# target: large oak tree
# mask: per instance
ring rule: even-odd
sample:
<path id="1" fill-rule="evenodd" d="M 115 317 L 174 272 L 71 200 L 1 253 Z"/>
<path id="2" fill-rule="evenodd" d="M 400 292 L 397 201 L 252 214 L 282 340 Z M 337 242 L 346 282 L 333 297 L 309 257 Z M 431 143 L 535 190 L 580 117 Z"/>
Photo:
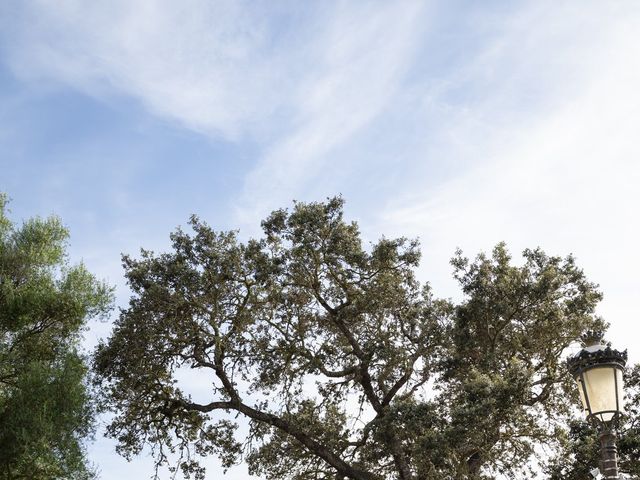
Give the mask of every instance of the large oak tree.
<path id="1" fill-rule="evenodd" d="M 124 267 L 133 295 L 109 339 L 96 351 L 95 364 L 106 407 L 116 413 L 108 429 L 124 455 L 133 455 L 150 445 L 160 466 L 172 457 L 169 452 L 180 452 L 180 464 L 185 474 L 202 477 L 198 456 L 217 455 L 227 467 L 242 458 L 251 472 L 269 479 L 491 479 L 503 474 L 513 479 L 531 475 L 530 470 L 544 468 L 543 460 L 560 447 L 575 398 L 561 356 L 586 331 L 605 327 L 593 313 L 601 295 L 572 259 L 547 255 L 539 249 L 524 251 L 522 260 L 514 263 L 503 244 L 471 261 L 458 252 L 451 262 L 463 296 L 459 302 L 435 298 L 428 284 L 422 286 L 414 276 L 421 256 L 417 241 L 384 238 L 366 248 L 356 224 L 344 221 L 342 199 L 333 198 L 324 203 L 296 203 L 292 209 L 275 211 L 262 223 L 264 237 L 242 243 L 234 232 L 217 232 L 195 217 L 190 222 L 192 232 L 178 230 L 171 235 L 172 251 L 158 254 L 143 250 L 139 258 L 124 256 Z M 180 378 L 185 369 L 198 371 L 201 384 L 209 387 L 207 399 L 196 401 Z M 238 435 L 238 422 L 248 429 L 246 435 Z"/>

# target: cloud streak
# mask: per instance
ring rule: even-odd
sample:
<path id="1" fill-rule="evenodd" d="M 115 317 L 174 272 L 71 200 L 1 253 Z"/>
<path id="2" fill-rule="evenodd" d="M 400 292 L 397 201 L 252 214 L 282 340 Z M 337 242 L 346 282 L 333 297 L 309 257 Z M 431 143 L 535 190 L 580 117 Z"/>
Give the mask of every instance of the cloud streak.
<path id="1" fill-rule="evenodd" d="M 382 113 L 393 99 L 410 65 L 416 50 L 416 43 L 424 26 L 424 5 L 417 2 L 402 2 L 400 7 L 395 3 L 378 4 L 361 7 L 350 6 L 337 12 L 318 42 L 322 47 L 315 70 L 300 85 L 296 103 L 299 107 L 299 122 L 292 130 L 281 137 L 269 148 L 254 170 L 247 177 L 237 217 L 242 224 L 250 225 L 270 210 L 290 201 L 292 197 L 300 198 L 320 172 L 329 169 L 339 170 L 342 166 L 330 156 L 333 150 L 350 139 Z"/>
<path id="2" fill-rule="evenodd" d="M 283 54 L 278 40 L 265 4 L 252 4 L 250 8 L 242 2 L 191 0 L 180 2 L 141 1 L 85 2 L 74 0 L 63 0 L 59 2 L 31 1 L 14 4 L 4 16 L 5 41 L 9 44 L 8 59 L 13 71 L 24 79 L 59 81 L 94 95 L 124 94 L 139 100 L 154 113 L 209 135 L 236 138 L 253 129 L 287 102 L 288 78 L 296 73 L 295 52 Z"/>
<path id="3" fill-rule="evenodd" d="M 63 1 L 54 3 L 34 0 L 14 5 L 4 17 L 12 21 L 4 24 L 7 61 L 16 75 L 32 82 L 55 81 L 107 100 L 111 95 L 125 95 L 137 100 L 154 114 L 215 139 L 256 142 L 260 153 L 237 198 L 236 221 L 244 226 L 256 222 L 266 211 L 303 194 L 314 177 L 323 170 L 338 167 L 330 161 L 330 152 L 350 139 L 385 111 L 403 82 L 429 22 L 427 3 L 414 0 L 395 2 L 327 2 L 301 9 L 290 3 L 278 9 L 268 2 L 248 5 L 241 2 L 192 0 L 177 3 L 152 0 L 103 2 Z"/>
<path id="4" fill-rule="evenodd" d="M 477 161 L 445 182 L 425 190 L 415 183 L 407 187 L 408 193 L 389 200 L 377 221 L 387 230 L 423 238 L 425 256 L 423 275 L 437 279 L 442 294 L 456 295 L 447 260 L 458 245 L 470 254 L 489 249 L 499 241 L 506 240 L 516 255 L 522 248 L 540 245 L 552 253 L 574 253 L 590 277 L 601 284 L 606 297 L 599 311 L 613 323 L 610 339 L 624 345 L 630 328 L 637 330 L 630 322 L 636 308 L 635 293 L 640 286 L 634 274 L 640 267 L 637 239 L 640 234 L 640 222 L 635 211 L 640 202 L 640 145 L 637 140 L 637 126 L 640 122 L 640 48 L 637 40 L 640 12 L 635 8 L 613 10 L 565 8 L 563 18 L 575 18 L 573 22 L 553 23 L 550 18 L 535 7 L 513 24 L 509 36 L 487 46 L 488 52 L 481 64 L 502 67 L 494 74 L 504 80 L 479 104 L 470 110 L 473 116 L 492 123 L 484 129 L 486 137 L 475 144 Z M 501 92 L 525 92 L 538 82 L 553 84 L 544 97 L 545 103 L 534 108 L 512 110 L 499 107 L 505 103 Z M 451 137 L 474 138 L 463 122 L 447 132 Z M 549 65 L 540 73 L 528 70 L 531 65 Z M 558 40 L 574 35 L 574 41 L 565 43 Z M 527 34 L 525 25 L 536 33 Z"/>

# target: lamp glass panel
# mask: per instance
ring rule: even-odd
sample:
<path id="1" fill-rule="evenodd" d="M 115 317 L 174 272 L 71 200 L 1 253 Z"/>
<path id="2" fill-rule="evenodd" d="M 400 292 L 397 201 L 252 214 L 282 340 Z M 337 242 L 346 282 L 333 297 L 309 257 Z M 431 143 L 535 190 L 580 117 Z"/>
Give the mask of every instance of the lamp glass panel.
<path id="1" fill-rule="evenodd" d="M 613 367 L 599 367 L 587 370 L 583 373 L 584 379 L 584 385 L 591 409 L 591 414 L 595 414 L 606 411 L 617 411 L 619 406 L 621 410 L 622 379 L 621 372 L 617 369 Z M 602 414 L 603 421 L 609 421 L 613 417 L 613 413 Z M 619 393 L 619 405 L 616 404 L 616 393 Z M 616 375 L 618 382 L 618 392 L 616 392 Z M 586 404 L 583 397 L 583 404 Z"/>
<path id="2" fill-rule="evenodd" d="M 622 370 L 616 369 L 617 382 L 618 394 L 619 410 L 620 412 L 624 412 L 624 407 L 623 398 L 624 400 L 623 384 L 624 380 L 623 379 L 623 374 Z"/>

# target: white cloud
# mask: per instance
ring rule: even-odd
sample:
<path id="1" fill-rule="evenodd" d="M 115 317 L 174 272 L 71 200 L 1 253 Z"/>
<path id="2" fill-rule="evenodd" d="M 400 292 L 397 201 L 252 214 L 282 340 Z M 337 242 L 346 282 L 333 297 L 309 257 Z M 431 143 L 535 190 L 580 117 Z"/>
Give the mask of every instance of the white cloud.
<path id="1" fill-rule="evenodd" d="M 335 15 L 319 42 L 322 47 L 313 72 L 301 83 L 296 101 L 300 109 L 298 125 L 274 143 L 247 178 L 237 214 L 239 221 L 250 226 L 271 209 L 287 204 L 294 197 L 299 198 L 322 170 L 341 168 L 335 159 L 331 161 L 331 152 L 352 137 L 383 112 L 393 99 L 415 53 L 420 33 L 425 27 L 424 5 L 418 2 L 403 2 L 379 4 L 345 4 Z"/>
<path id="2" fill-rule="evenodd" d="M 53 79 L 94 94 L 123 93 L 138 99 L 153 112 L 207 134 L 238 138 L 286 103 L 289 79 L 296 71 L 295 62 L 296 50 L 285 57 L 273 38 L 277 30 L 268 28 L 269 17 L 263 6 L 252 4 L 250 9 L 244 2 L 191 0 L 172 3 L 154 0 L 99 2 L 84 2 L 78 0 L 34 1 L 17 4 L 5 16 L 4 26 L 10 65 L 18 75 L 32 80 Z"/>
<path id="3" fill-rule="evenodd" d="M 425 3 L 417 0 L 397 2 L 326 2 L 300 9 L 293 4 L 277 8 L 270 2 L 263 4 L 222 1 L 191 0 L 184 2 L 165 2 L 158 0 L 99 2 L 33 0 L 13 7 L 5 22 L 8 62 L 15 73 L 24 79 L 57 81 L 94 95 L 124 94 L 142 102 L 152 112 L 209 136 L 257 142 L 262 152 L 239 197 L 238 222 L 255 223 L 266 211 L 299 196 L 318 172 L 332 167 L 327 155 L 381 114 L 393 98 L 420 44 L 420 35 L 428 26 Z"/>
<path id="4" fill-rule="evenodd" d="M 501 90 L 486 91 L 485 100 L 471 109 L 471 116 L 495 123 L 485 130 L 487 138 L 475 144 L 477 162 L 448 181 L 427 191 L 415 183 L 398 199 L 388 201 L 379 221 L 386 231 L 422 236 L 425 255 L 423 271 L 425 277 L 436 281 L 443 294 L 454 295 L 456 291 L 447 261 L 457 245 L 470 254 L 489 249 L 500 240 L 506 240 L 516 256 L 522 248 L 540 246 L 554 254 L 574 253 L 590 278 L 600 283 L 606 298 L 599 311 L 612 323 L 611 339 L 620 345 L 629 347 L 633 358 L 640 358 L 640 350 L 628 341 L 629 332 L 640 333 L 635 324 L 640 256 L 637 246 L 640 224 L 637 209 L 640 204 L 640 146 L 637 133 L 640 117 L 640 50 L 637 31 L 640 26 L 640 12 L 634 8 L 610 10 L 596 7 L 591 9 L 579 8 L 564 9 L 563 13 L 579 12 L 577 16 L 563 15 L 563 22 L 551 24 L 545 16 L 534 15 L 539 21 L 526 26 L 535 33 L 527 34 L 523 23 L 517 21 L 508 38 L 501 39 L 500 53 L 490 45 L 490 55 L 482 57 L 485 68 L 501 65 L 496 74 L 505 80 L 497 84 L 513 91 L 522 91 L 540 76 L 529 70 L 529 65 L 550 65 L 539 75 L 554 87 L 545 97 L 546 104 L 543 108 L 511 111 L 498 108 L 505 101 Z M 449 133 L 452 137 L 474 138 L 463 122 Z M 572 42 L 557 42 L 572 32 L 577 35 Z M 508 121 L 499 121 L 502 114 Z"/>

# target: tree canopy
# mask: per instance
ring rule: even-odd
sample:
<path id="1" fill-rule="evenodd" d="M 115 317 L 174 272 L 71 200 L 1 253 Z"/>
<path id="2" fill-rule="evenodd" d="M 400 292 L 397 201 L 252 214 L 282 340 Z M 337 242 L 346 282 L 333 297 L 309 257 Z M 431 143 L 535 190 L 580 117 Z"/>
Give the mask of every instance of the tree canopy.
<path id="1" fill-rule="evenodd" d="M 88 317 L 107 313 L 111 300 L 111 290 L 91 275 L 82 264 L 70 266 L 66 257 L 67 230 L 56 217 L 30 219 L 20 226 L 13 224 L 6 215 L 6 196 L 0 194 L 0 479 L 22 479 L 39 480 L 92 478 L 93 472 L 85 457 L 83 440 L 92 433 L 94 410 L 86 381 L 87 367 L 78 347 L 81 332 Z"/>
<path id="2" fill-rule="evenodd" d="M 602 295 L 570 257 L 549 256 L 539 249 L 524 250 L 522 260 L 514 262 L 503 243 L 471 260 L 458 251 L 450 263 L 462 293 L 461 301 L 436 298 L 428 284 L 419 284 L 415 273 L 421 257 L 417 240 L 384 238 L 365 248 L 356 224 L 344 220 L 342 198 L 332 198 L 323 203 L 296 203 L 292 209 L 274 211 L 262 224 L 264 237 L 241 242 L 235 232 L 217 232 L 194 216 L 188 233 L 180 229 L 171 234 L 172 250 L 158 254 L 143 249 L 139 257 L 122 257 L 133 298 L 121 313 L 110 338 L 96 349 L 94 364 L 105 407 L 115 413 L 107 433 L 118 441 L 120 452 L 130 457 L 149 445 L 159 466 L 170 461 L 169 452 L 178 452 L 184 475 L 204 478 L 197 457 L 215 454 L 226 467 L 242 459 L 251 472 L 269 479 L 302 479 L 408 480 L 522 478 L 533 475 L 532 470 L 553 468 L 544 461 L 554 452 L 563 452 L 567 418 L 571 417 L 576 394 L 564 367 L 563 353 L 587 331 L 607 327 L 593 312 Z M 198 372 L 201 384 L 209 386 L 208 398 L 196 400 L 180 377 L 185 369 Z M 239 421 L 247 434 L 237 432 Z"/>

